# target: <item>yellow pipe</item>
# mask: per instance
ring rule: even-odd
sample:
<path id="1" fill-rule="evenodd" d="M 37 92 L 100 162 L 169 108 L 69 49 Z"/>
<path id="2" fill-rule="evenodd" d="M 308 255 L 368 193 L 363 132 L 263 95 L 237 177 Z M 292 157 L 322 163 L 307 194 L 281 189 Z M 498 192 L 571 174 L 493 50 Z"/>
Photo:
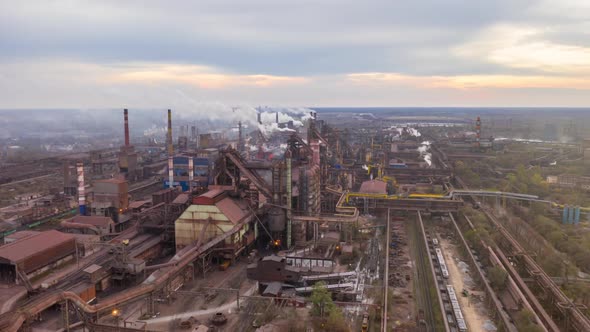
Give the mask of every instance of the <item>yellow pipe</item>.
<path id="1" fill-rule="evenodd" d="M 348 203 L 351 197 L 369 198 L 393 200 L 405 198 L 424 198 L 441 199 L 448 197 L 444 194 L 410 194 L 406 196 L 400 195 L 375 194 L 371 193 L 362 193 L 350 192 L 345 195 L 345 202 Z"/>
<path id="2" fill-rule="evenodd" d="M 560 204 L 553 202 L 551 203 L 553 207 L 562 208 L 562 210 L 565 206 L 564 204 Z M 590 211 L 590 207 L 579 207 L 581 211 L 589 212 Z"/>

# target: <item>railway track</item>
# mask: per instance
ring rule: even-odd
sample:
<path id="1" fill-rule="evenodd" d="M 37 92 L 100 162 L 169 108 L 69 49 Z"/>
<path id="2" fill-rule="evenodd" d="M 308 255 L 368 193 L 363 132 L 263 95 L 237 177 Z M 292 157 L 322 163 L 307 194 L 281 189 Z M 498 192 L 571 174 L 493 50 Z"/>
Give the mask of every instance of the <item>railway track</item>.
<path id="1" fill-rule="evenodd" d="M 471 262 L 478 274 L 481 281 L 485 287 L 486 294 L 491 301 L 494 305 L 496 313 L 500 318 L 502 324 L 505 331 L 512 332 L 517 332 L 516 327 L 510 322 L 510 318 L 507 313 L 503 310 L 503 306 L 488 280 L 485 278 L 485 274 L 483 270 L 479 265 L 462 232 L 453 215 L 449 213 L 449 218 L 450 218 L 456 233 L 459 237 L 463 246 L 466 251 L 469 258 Z"/>
<path id="2" fill-rule="evenodd" d="M 16 312 L 20 312 L 21 310 L 33 307 L 38 303 L 43 303 L 48 300 L 57 297 L 61 294 L 68 291 L 82 282 L 86 278 L 83 270 L 94 264 L 100 265 L 104 265 L 113 259 L 113 255 L 109 254 L 107 248 L 106 248 L 94 254 L 95 256 L 91 261 L 81 265 L 79 269 L 66 276 L 56 284 L 52 286 L 48 289 L 35 294 L 22 302 L 18 304 L 18 309 L 4 313 L 0 315 L 0 322 L 6 321 L 10 321 L 10 317 Z M 133 237 L 136 231 L 134 226 L 132 226 L 110 241 L 112 243 L 129 237 Z M 143 242 L 132 244 L 132 248 L 141 245 Z M 0 324 L 0 331 L 4 331 L 4 330 Z"/>
<path id="3" fill-rule="evenodd" d="M 418 323 L 421 331 L 435 331 L 436 321 L 434 311 L 434 304 L 430 295 L 430 290 L 431 286 L 428 281 L 430 280 L 429 275 L 431 274 L 429 262 L 430 258 L 424 241 L 420 235 L 420 230 L 417 223 L 412 223 L 412 232 L 417 270 L 417 275 L 415 279 L 417 281 L 416 294 L 416 298 L 420 309 Z"/>
<path id="4" fill-rule="evenodd" d="M 163 268 L 151 274 L 143 283 L 107 297 L 97 304 L 89 305 L 76 294 L 69 291 L 59 291 L 48 293 L 42 298 L 37 298 L 26 306 L 22 306 L 18 309 L 4 314 L 0 316 L 0 331 L 18 331 L 21 327 L 24 324 L 37 314 L 57 303 L 67 300 L 87 315 L 96 315 L 123 303 L 146 297 L 161 289 L 168 281 L 172 280 L 181 274 L 188 264 L 239 231 L 244 224 L 249 221 L 245 220 L 234 226 L 234 228 L 202 245 L 195 245 L 187 247 L 179 254 L 171 260 L 171 265 Z M 127 236 L 124 238 L 130 238 L 133 236 Z M 118 236 L 126 235 L 125 233 Z"/>
<path id="5" fill-rule="evenodd" d="M 488 218 L 508 242 L 511 247 L 513 254 L 520 256 L 525 266 L 525 268 L 541 287 L 550 293 L 554 300 L 555 306 L 558 310 L 564 319 L 564 322 L 568 325 L 568 318 L 571 320 L 572 328 L 577 331 L 584 332 L 590 331 L 590 319 L 582 313 L 580 309 L 563 293 L 559 287 L 532 258 L 518 242 L 489 212 L 484 210 L 484 212 Z M 513 276 L 520 280 L 522 276 L 518 275 Z M 544 318 L 544 323 L 548 318 Z M 550 329 L 551 325 L 546 327 Z"/>
<path id="6" fill-rule="evenodd" d="M 392 235 L 390 228 L 391 223 L 390 214 L 389 208 L 387 212 L 386 223 L 386 230 L 385 234 L 386 238 L 385 255 L 384 278 L 384 288 L 383 309 L 381 326 L 383 331 L 387 331 L 387 325 L 389 309 L 388 301 L 389 289 L 389 254 L 390 240 Z"/>
<path id="7" fill-rule="evenodd" d="M 544 271 L 537 263 L 516 240 L 492 214 L 484 209 L 483 211 L 490 222 L 500 233 L 507 242 L 513 254 L 519 256 L 529 274 L 533 277 L 539 286 L 547 292 L 553 299 L 552 303 L 566 325 L 566 330 L 571 330 L 583 332 L 590 331 L 590 319 L 581 311 L 579 307 L 575 304 L 563 293 L 559 287 Z M 437 149 L 435 156 L 439 159 L 438 162 L 442 164 L 445 169 L 450 167 L 442 160 L 446 160 L 446 155 L 441 151 Z M 456 184 L 461 188 L 466 189 L 467 185 L 460 177 L 456 176 L 454 178 Z M 551 320 L 545 317 L 544 321 L 545 327 L 549 330 L 555 330 L 555 325 L 551 324 Z M 476 201 L 473 197 L 469 197 L 472 201 Z M 521 279 L 520 275 L 514 276 Z"/>

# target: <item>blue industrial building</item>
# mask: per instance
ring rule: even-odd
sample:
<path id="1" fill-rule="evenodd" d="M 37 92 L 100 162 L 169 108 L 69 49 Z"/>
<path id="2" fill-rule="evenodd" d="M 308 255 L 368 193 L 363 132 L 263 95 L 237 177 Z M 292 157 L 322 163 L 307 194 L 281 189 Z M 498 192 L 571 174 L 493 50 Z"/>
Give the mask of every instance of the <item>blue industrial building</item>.
<path id="1" fill-rule="evenodd" d="M 183 191 L 189 191 L 190 186 L 189 181 L 190 178 L 189 173 L 189 160 L 193 159 L 193 182 L 192 184 L 193 188 L 200 187 L 206 187 L 209 185 L 210 177 L 210 172 L 213 168 L 213 164 L 208 158 L 196 157 L 188 155 L 181 155 L 173 157 L 173 171 L 174 179 L 173 186 L 176 187 L 180 186 Z M 165 178 L 163 184 L 165 188 L 168 188 L 170 184 L 168 178 Z M 168 167 L 166 173 L 168 175 Z"/>

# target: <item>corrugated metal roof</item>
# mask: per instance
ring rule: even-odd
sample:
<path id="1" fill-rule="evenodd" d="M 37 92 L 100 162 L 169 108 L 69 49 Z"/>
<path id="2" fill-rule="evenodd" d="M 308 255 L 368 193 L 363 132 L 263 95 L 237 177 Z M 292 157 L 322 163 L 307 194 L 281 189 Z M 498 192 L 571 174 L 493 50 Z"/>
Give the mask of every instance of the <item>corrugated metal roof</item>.
<path id="1" fill-rule="evenodd" d="M 185 204 L 188 202 L 189 198 L 188 194 L 179 194 L 172 202 L 172 204 Z"/>
<path id="2" fill-rule="evenodd" d="M 244 201 L 240 201 L 227 197 L 214 204 L 219 208 L 219 209 L 232 223 L 236 224 L 246 217 L 251 214 L 250 208 L 248 209 L 247 205 Z"/>
<path id="3" fill-rule="evenodd" d="M 213 189 L 205 193 L 194 198 L 193 201 L 194 204 L 207 205 L 213 205 L 218 201 L 224 198 L 225 196 L 225 191 L 221 189 Z"/>
<path id="4" fill-rule="evenodd" d="M 286 258 L 275 255 L 269 255 L 271 256 L 266 256 L 262 258 L 262 261 L 270 261 L 279 262 L 279 263 L 284 261 L 285 259 Z"/>
<path id="5" fill-rule="evenodd" d="M 210 218 L 217 221 L 228 221 L 227 217 L 222 213 L 217 206 L 213 205 L 199 205 L 193 204 L 188 207 L 177 220 L 183 222 L 183 221 L 206 220 Z"/>
<path id="6" fill-rule="evenodd" d="M 19 231 L 5 237 L 5 241 L 8 240 L 12 241 L 16 241 L 32 236 L 39 234 L 41 232 L 36 231 L 24 230 L 23 231 Z"/>
<path id="7" fill-rule="evenodd" d="M 198 196 L 201 197 L 213 198 L 223 193 L 224 191 L 221 189 L 216 189 L 214 190 L 210 190 L 205 193 L 201 195 Z"/>
<path id="8" fill-rule="evenodd" d="M 92 264 L 92 265 L 85 269 L 83 271 L 87 273 L 91 274 L 96 272 L 102 268 L 101 266 L 96 264 Z"/>
<path id="9" fill-rule="evenodd" d="M 177 222 L 187 222 L 199 220 L 206 220 L 210 218 L 215 221 L 228 221 L 235 224 L 252 215 L 251 210 L 247 207 L 247 203 L 244 201 L 226 197 L 212 205 L 208 205 L 192 204 L 185 210 L 177 220 Z"/>
<path id="10" fill-rule="evenodd" d="M 49 230 L 2 246 L 0 246 L 0 257 L 11 262 L 17 263 L 22 261 L 29 257 L 34 255 L 39 252 L 50 250 L 55 247 L 63 243 L 70 241 L 75 241 L 74 236 L 70 234 L 64 233 L 54 230 Z"/>
<path id="11" fill-rule="evenodd" d="M 102 227 L 107 227 L 111 224 L 114 224 L 114 222 L 111 218 L 107 217 L 99 216 L 82 216 L 78 215 L 69 220 L 69 222 L 71 222 Z"/>
<path id="12" fill-rule="evenodd" d="M 379 180 L 370 180 L 368 181 L 364 181 L 361 185 L 359 192 L 364 193 L 386 194 L 387 183 L 383 181 Z"/>
<path id="13" fill-rule="evenodd" d="M 282 283 L 280 282 L 271 282 L 265 289 L 263 293 L 263 295 L 268 295 L 277 296 L 280 294 L 282 287 Z"/>
<path id="14" fill-rule="evenodd" d="M 148 200 L 141 200 L 139 201 L 133 201 L 129 203 L 129 208 L 132 209 L 136 209 L 142 207 L 142 206 L 150 203 L 150 201 Z"/>

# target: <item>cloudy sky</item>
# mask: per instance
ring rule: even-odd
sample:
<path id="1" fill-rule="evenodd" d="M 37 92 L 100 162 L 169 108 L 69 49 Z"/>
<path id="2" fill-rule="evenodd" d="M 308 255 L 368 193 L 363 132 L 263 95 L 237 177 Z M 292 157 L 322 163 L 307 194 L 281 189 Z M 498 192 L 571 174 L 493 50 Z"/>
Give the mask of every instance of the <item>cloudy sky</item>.
<path id="1" fill-rule="evenodd" d="M 0 108 L 54 108 L 153 107 L 191 107 L 207 101 L 234 104 L 300 106 L 590 106 L 590 0 L 434 0 L 399 1 L 387 0 L 309 0 L 287 1 L 274 0 L 116 1 L 51 0 L 29 1 L 0 1 Z"/>

